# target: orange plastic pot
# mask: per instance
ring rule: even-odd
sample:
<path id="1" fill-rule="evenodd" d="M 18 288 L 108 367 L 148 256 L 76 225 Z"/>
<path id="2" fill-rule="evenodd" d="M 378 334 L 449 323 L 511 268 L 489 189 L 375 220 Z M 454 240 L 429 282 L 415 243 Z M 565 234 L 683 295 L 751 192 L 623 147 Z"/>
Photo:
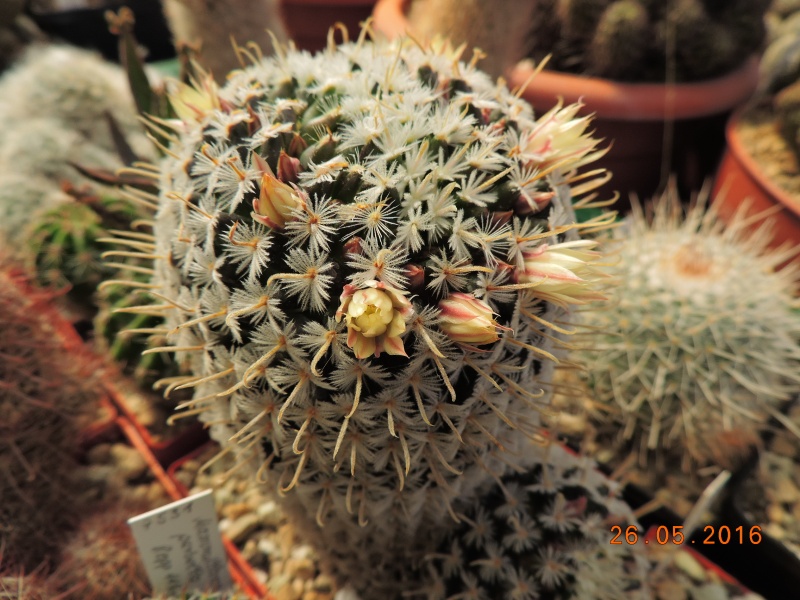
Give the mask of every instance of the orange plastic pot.
<path id="1" fill-rule="evenodd" d="M 539 115 L 562 101 L 566 104 L 580 102 L 584 105 L 581 114 L 594 116 L 593 125 L 595 136 L 611 144 L 610 152 L 595 164 L 612 172 L 614 178 L 600 191 L 607 197 L 617 190 L 621 196 L 618 209 L 629 207 L 629 194 L 634 193 L 641 199 L 649 198 L 666 184 L 669 177 L 674 177 L 682 193 L 700 188 L 706 178 L 713 177 L 725 146 L 725 124 L 732 109 L 743 103 L 753 94 L 758 82 L 758 62 L 753 57 L 735 71 L 715 79 L 696 83 L 669 84 L 653 83 L 625 83 L 546 70 L 534 75 L 534 66 L 526 60 L 508 67 L 507 76 L 509 88 L 522 90 L 522 97 L 530 103 Z M 392 39 L 405 33 L 409 27 L 406 17 L 408 0 L 379 0 L 373 12 L 375 30 Z"/>
<path id="2" fill-rule="evenodd" d="M 317 51 L 326 47 L 329 29 L 337 23 L 342 23 L 347 29 L 351 39 L 357 38 L 360 28 L 360 23 L 368 18 L 371 14 L 376 0 L 281 0 L 281 8 L 285 24 L 289 34 L 299 49 L 313 51 Z"/>
<path id="3" fill-rule="evenodd" d="M 772 209 L 770 216 L 755 221 L 753 226 L 757 227 L 767 218 L 773 222 L 773 248 L 787 243 L 796 246 L 800 243 L 800 198 L 794 197 L 779 187 L 768 178 L 743 143 L 738 131 L 746 107 L 742 107 L 731 115 L 726 128 L 727 146 L 716 177 L 713 190 L 714 203 L 718 210 L 722 219 L 730 218 L 744 201 L 750 202 L 749 214 L 755 214 Z M 794 262 L 800 266 L 800 257 Z"/>

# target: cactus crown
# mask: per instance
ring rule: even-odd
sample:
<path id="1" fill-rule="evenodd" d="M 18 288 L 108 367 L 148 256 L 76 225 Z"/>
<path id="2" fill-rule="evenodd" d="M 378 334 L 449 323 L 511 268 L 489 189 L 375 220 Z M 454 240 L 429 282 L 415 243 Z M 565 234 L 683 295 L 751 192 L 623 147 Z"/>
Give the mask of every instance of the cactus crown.
<path id="1" fill-rule="evenodd" d="M 172 352 L 191 361 L 193 375 L 172 381 L 170 387 L 194 387 L 196 398 L 183 406 L 214 424 L 214 436 L 261 464 L 261 475 L 285 492 L 294 489 L 307 511 L 323 524 L 330 514 L 392 531 L 399 519 L 410 536 L 426 515 L 437 523 L 457 492 L 469 494 L 492 471 L 508 468 L 494 453 L 519 448 L 538 432 L 538 410 L 546 405 L 563 327 L 554 321 L 570 319 L 570 306 L 595 298 L 592 242 L 577 239 L 579 227 L 602 227 L 607 218 L 580 225 L 575 222 L 566 175 L 597 157 L 597 142 L 586 133 L 587 119 L 575 117 L 579 106 L 558 107 L 536 119 L 528 105 L 449 50 L 423 49 L 404 39 L 392 45 L 372 44 L 363 37 L 314 56 L 289 50 L 232 74 L 220 90 L 209 80 L 173 89 L 172 102 L 179 119 L 154 124 L 171 139 L 167 157 L 156 172 L 161 194 L 140 199 L 155 208 L 152 256 L 156 258 L 151 285 L 161 303 L 142 309 L 163 313 L 168 344 L 147 352 Z M 133 232 L 118 240 L 129 247 L 146 234 Z M 596 184 L 583 182 L 577 191 L 590 192 Z"/>
<path id="2" fill-rule="evenodd" d="M 632 215 L 626 236 L 612 244 L 620 258 L 610 273 L 615 283 L 608 304 L 585 314 L 588 324 L 601 328 L 604 333 L 591 339 L 592 350 L 584 356 L 593 365 L 586 376 L 594 399 L 614 405 L 624 426 L 623 435 L 651 450 L 673 447 L 686 449 L 686 456 L 702 462 L 715 461 L 724 465 L 736 457 L 730 439 L 755 440 L 771 412 L 800 389 L 800 316 L 797 310 L 795 268 L 774 269 L 796 250 L 768 250 L 769 225 L 749 230 L 745 206 L 723 226 L 713 204 L 707 211 L 702 200 L 684 216 L 674 189 L 659 201 L 651 223 L 639 210 Z"/>

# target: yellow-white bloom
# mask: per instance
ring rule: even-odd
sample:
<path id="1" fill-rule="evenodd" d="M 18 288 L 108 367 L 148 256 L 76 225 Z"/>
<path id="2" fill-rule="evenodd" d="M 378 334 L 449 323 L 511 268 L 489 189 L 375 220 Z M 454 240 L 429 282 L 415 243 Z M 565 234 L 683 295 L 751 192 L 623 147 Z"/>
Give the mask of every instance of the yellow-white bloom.
<path id="1" fill-rule="evenodd" d="M 352 285 L 346 285 L 340 298 L 340 305 L 335 317 L 338 323 L 344 316 L 348 330 L 347 345 L 353 350 L 356 357 L 360 359 L 374 356 L 378 357 L 384 351 L 389 354 L 407 356 L 400 336 L 406 331 L 406 318 L 413 310 L 410 302 L 401 291 L 374 280 L 365 281 L 366 289 L 358 289 Z"/>
<path id="2" fill-rule="evenodd" d="M 442 331 L 455 342 L 472 345 L 479 345 L 493 343 L 499 339 L 498 329 L 502 328 L 493 318 L 493 311 L 486 303 L 468 294 L 457 292 L 452 294 L 446 299 L 441 301 L 438 306 L 441 311 L 439 325 Z"/>
<path id="3" fill-rule="evenodd" d="M 209 75 L 194 87 L 178 81 L 168 96 L 170 103 L 178 118 L 184 121 L 199 121 L 209 113 L 220 108 L 217 85 Z"/>
<path id="4" fill-rule="evenodd" d="M 530 284 L 532 291 L 537 294 L 545 295 L 552 300 L 570 304 L 579 304 L 591 300 L 604 299 L 597 291 L 593 280 L 600 274 L 595 264 L 601 253 L 591 249 L 597 244 L 591 240 L 577 240 L 552 245 L 544 243 L 531 251 L 523 252 L 524 268 L 518 275 L 519 283 Z"/>

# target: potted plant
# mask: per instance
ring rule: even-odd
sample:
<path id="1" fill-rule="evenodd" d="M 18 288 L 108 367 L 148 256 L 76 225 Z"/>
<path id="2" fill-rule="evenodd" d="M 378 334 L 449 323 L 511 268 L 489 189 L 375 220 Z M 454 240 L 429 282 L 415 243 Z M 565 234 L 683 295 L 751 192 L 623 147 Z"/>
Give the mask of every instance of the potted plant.
<path id="1" fill-rule="evenodd" d="M 602 0 L 550 1 L 517 10 L 492 12 L 494 30 L 502 31 L 503 49 L 492 49 L 509 57 L 497 70 L 539 111 L 544 113 L 559 102 L 583 102 L 583 114 L 593 114 L 596 134 L 614 144 L 601 164 L 614 174 L 613 182 L 604 191 L 618 190 L 623 197 L 619 207 L 626 208 L 629 191 L 645 199 L 664 186 L 670 173 L 676 176 L 681 191 L 698 189 L 706 176 L 713 174 L 724 145 L 723 127 L 730 110 L 747 100 L 757 85 L 757 55 L 766 2 L 715 3 L 687 0 L 665 3 Z M 437 31 L 437 23 L 425 17 L 432 7 L 450 0 L 381 0 L 375 10 L 375 27 L 389 36 L 406 29 L 416 30 L 420 21 L 423 32 Z M 479 30 L 464 10 L 459 18 L 439 19 L 438 32 L 459 42 L 473 39 Z M 519 20 L 529 19 L 529 38 L 514 35 Z M 464 29 L 444 28 L 453 21 Z M 550 55 L 549 63 L 541 70 L 545 55 Z M 532 55 L 537 62 L 522 59 Z"/>
<path id="2" fill-rule="evenodd" d="M 756 226 L 767 220 L 771 221 L 774 233 L 773 243 L 776 247 L 785 244 L 796 247 L 800 240 L 800 164 L 798 140 L 798 115 L 800 84 L 800 66 L 798 62 L 798 21 L 790 16 L 774 24 L 771 40 L 764 53 L 759 92 L 752 102 L 736 111 L 729 119 L 726 129 L 727 146 L 715 180 L 714 193 L 721 214 L 728 219 L 746 201 L 751 214 L 761 213 L 761 217 L 753 219 Z"/>
<path id="3" fill-rule="evenodd" d="M 361 25 L 371 14 L 376 0 L 280 0 L 280 7 L 286 28 L 291 38 L 298 48 L 315 52 L 323 49 L 326 45 L 330 28 L 339 23 L 343 24 L 347 30 L 352 33 L 360 31 Z"/>

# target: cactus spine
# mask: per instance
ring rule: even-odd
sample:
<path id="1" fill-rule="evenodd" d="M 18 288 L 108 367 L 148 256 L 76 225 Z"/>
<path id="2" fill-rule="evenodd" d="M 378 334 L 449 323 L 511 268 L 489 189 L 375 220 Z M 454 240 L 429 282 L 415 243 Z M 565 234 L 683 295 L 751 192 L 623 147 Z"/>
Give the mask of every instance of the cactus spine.
<path id="1" fill-rule="evenodd" d="M 59 318 L 49 306 L 50 298 L 31 290 L 21 276 L 4 264 L 0 271 L 0 356 L 0 408 L 4 417 L 0 420 L 0 487 L 0 547 L 8 564 L 19 566 L 29 572 L 53 558 L 57 545 L 77 519 L 75 470 L 81 430 L 94 415 L 101 394 L 96 378 L 90 376 L 92 365 L 80 348 L 67 346 L 63 333 L 57 326 Z"/>

